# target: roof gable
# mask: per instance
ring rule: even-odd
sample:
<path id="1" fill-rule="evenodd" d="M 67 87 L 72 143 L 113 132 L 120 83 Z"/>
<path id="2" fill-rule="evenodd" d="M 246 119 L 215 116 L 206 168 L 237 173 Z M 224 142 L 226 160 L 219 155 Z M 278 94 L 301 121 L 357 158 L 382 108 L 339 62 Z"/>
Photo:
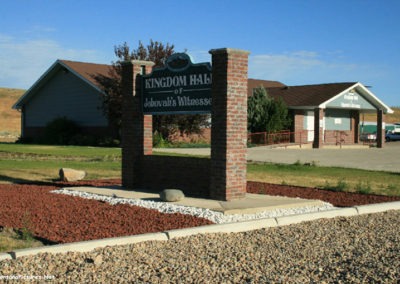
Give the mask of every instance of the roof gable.
<path id="1" fill-rule="evenodd" d="M 288 106 L 293 107 L 316 107 L 352 86 L 357 83 L 351 82 L 347 82 L 345 83 L 341 83 L 321 84 L 313 85 L 291 86 L 287 86 L 279 88 L 267 88 L 268 94 L 274 98 L 281 97 Z"/>
<path id="2" fill-rule="evenodd" d="M 78 76 L 85 80 L 89 83 L 98 88 L 101 89 L 101 84 L 100 86 L 99 82 L 95 79 L 100 76 L 109 77 L 110 73 L 112 70 L 112 66 L 110 65 L 79 62 L 63 60 L 57 60 L 61 63 L 66 67 L 72 72 L 73 72 Z"/>
<path id="3" fill-rule="evenodd" d="M 110 65 L 89 63 L 71 61 L 63 60 L 57 60 L 24 94 L 13 106 L 14 109 L 19 109 L 35 95 L 35 93 L 39 91 L 48 81 L 52 79 L 55 74 L 59 71 L 64 69 L 66 72 L 70 72 L 72 73 L 81 79 L 86 83 L 97 90 L 97 91 L 102 92 L 101 86 L 96 79 L 100 76 L 108 77 L 112 70 Z"/>
<path id="4" fill-rule="evenodd" d="M 269 96 L 276 98 L 282 98 L 285 103 L 291 108 L 325 108 L 330 107 L 367 110 L 381 109 L 386 113 L 394 113 L 391 109 L 381 101 L 369 90 L 365 86 L 358 82 L 346 82 L 342 83 L 336 83 L 294 86 L 288 86 L 277 88 L 266 88 Z M 358 97 L 359 103 L 344 102 L 342 106 L 338 100 L 353 91 L 358 93 L 361 97 Z M 349 101 L 351 97 L 344 99 Z"/>

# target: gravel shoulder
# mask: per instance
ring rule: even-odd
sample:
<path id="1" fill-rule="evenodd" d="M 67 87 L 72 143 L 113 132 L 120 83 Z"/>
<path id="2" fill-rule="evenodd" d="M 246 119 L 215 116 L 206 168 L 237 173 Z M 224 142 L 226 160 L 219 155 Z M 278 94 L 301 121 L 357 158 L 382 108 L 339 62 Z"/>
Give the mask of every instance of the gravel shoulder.
<path id="1" fill-rule="evenodd" d="M 325 219 L 293 225 L 252 231 L 243 233 L 199 235 L 161 242 L 147 242 L 133 245 L 110 247 L 95 250 L 89 253 L 43 254 L 0 262 L 0 276 L 21 275 L 54 276 L 53 283 L 184 283 L 371 283 L 398 283 L 400 275 L 400 210 L 381 213 L 345 218 Z"/>

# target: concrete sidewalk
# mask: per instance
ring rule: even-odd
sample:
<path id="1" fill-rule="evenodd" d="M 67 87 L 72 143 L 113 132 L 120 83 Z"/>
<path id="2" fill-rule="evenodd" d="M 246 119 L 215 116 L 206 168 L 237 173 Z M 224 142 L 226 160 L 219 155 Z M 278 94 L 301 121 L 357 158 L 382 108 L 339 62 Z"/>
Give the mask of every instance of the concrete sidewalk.
<path id="1" fill-rule="evenodd" d="M 239 200 L 226 202 L 209 199 L 195 198 L 185 197 L 182 201 L 174 202 L 172 204 L 208 209 L 226 214 L 250 214 L 277 209 L 292 208 L 296 208 L 310 206 L 319 206 L 323 203 L 319 200 L 309 200 L 305 199 L 253 194 L 246 194 L 246 198 Z M 141 199 L 145 200 L 160 201 L 159 194 L 145 191 L 136 191 L 123 189 L 122 187 L 71 187 L 65 189 L 85 192 L 108 196 L 113 196 L 123 198 Z"/>
<path id="2" fill-rule="evenodd" d="M 381 171 L 400 172 L 400 142 L 391 142 L 385 144 L 384 148 L 379 149 L 377 148 L 356 147 L 332 148 L 313 149 L 308 147 L 298 148 L 272 148 L 268 146 L 248 148 L 247 158 L 249 161 L 292 164 L 297 162 L 304 163 L 314 163 L 320 166 L 328 166 L 350 168 L 355 168 L 368 170 Z M 196 149 L 154 149 L 154 151 L 198 155 L 210 155 L 210 148 Z"/>

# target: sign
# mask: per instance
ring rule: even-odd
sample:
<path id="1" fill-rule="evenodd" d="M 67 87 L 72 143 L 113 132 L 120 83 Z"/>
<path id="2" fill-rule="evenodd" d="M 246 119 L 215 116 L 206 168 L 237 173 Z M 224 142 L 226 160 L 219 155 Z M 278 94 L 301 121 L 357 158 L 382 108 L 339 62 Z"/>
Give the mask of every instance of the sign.
<path id="1" fill-rule="evenodd" d="M 329 102 L 326 106 L 332 108 L 356 109 L 369 109 L 373 110 L 376 109 L 369 101 L 360 94 L 354 90 L 355 91 L 350 91 L 343 94 L 337 97 L 333 100 Z"/>
<path id="2" fill-rule="evenodd" d="M 176 53 L 169 57 L 166 62 L 166 67 L 154 69 L 151 74 L 142 76 L 142 105 L 144 114 L 184 114 L 207 113 L 211 112 L 212 99 L 211 90 L 212 76 L 210 63 L 205 63 L 193 64 L 189 56 L 184 53 Z"/>

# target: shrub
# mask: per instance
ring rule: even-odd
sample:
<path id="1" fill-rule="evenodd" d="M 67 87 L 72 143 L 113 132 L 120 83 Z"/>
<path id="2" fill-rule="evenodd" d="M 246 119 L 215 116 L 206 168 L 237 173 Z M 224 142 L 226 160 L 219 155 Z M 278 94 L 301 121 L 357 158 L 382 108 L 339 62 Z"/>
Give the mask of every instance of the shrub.
<path id="1" fill-rule="evenodd" d="M 325 181 L 325 186 L 324 184 L 323 189 L 333 191 L 340 192 L 345 191 L 348 187 L 348 185 L 344 179 L 342 179 L 338 181 L 336 186 L 331 185 L 328 181 Z"/>
<path id="2" fill-rule="evenodd" d="M 40 142 L 44 144 L 59 145 L 67 145 L 71 144 L 71 138 L 79 134 L 80 134 L 80 129 L 78 125 L 73 121 L 64 117 L 59 117 L 50 122 L 46 125 L 45 130 Z"/>
<path id="3" fill-rule="evenodd" d="M 365 182 L 365 183 L 361 181 L 359 181 L 355 188 L 358 193 L 365 194 L 369 194 L 371 191 L 372 190 L 369 181 Z"/>
<path id="4" fill-rule="evenodd" d="M 153 135 L 153 147 L 164 148 L 169 147 L 170 145 L 169 141 L 167 139 L 163 138 L 163 135 L 159 132 L 155 131 Z"/>

